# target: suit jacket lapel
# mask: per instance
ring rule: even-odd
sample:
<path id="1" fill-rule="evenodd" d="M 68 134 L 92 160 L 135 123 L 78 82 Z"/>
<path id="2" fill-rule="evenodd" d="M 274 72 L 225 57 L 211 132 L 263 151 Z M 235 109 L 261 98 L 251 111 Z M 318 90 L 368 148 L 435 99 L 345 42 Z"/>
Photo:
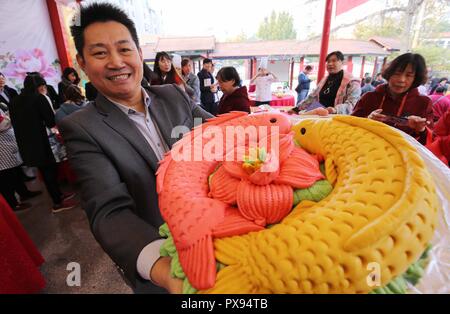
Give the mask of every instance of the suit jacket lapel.
<path id="1" fill-rule="evenodd" d="M 131 120 L 114 104 L 107 99 L 103 95 L 99 94 L 98 95 L 95 102 L 98 110 L 101 114 L 105 115 L 104 122 L 127 140 L 142 157 L 156 173 L 158 166 L 158 159 L 150 146 L 144 137 Z"/>

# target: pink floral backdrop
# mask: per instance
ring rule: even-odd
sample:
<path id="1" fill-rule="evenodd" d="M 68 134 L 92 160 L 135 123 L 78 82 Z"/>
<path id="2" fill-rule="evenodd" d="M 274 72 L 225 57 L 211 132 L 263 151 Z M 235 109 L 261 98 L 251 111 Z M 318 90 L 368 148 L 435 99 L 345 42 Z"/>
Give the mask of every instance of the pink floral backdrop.
<path id="1" fill-rule="evenodd" d="M 61 78 L 61 71 L 52 29 L 47 7 L 46 1 L 24 0 L 19 1 L 2 1 L 2 7 L 0 11 L 1 30 L 0 33 L 0 70 L 5 76 L 7 80 L 7 85 L 19 91 L 23 86 L 23 82 L 28 72 L 38 72 L 42 74 L 48 83 L 56 87 Z"/>
<path id="2" fill-rule="evenodd" d="M 47 60 L 47 58 L 42 50 L 38 48 L 26 50 L 18 50 L 13 53 L 9 52 L 5 54 L 0 55 L 0 65 L 1 71 L 9 81 L 14 88 L 19 89 L 23 86 L 23 82 L 28 72 L 38 72 L 42 74 L 48 83 L 53 85 L 57 84 L 60 79 L 59 71 L 60 67 L 58 59 L 51 60 Z"/>

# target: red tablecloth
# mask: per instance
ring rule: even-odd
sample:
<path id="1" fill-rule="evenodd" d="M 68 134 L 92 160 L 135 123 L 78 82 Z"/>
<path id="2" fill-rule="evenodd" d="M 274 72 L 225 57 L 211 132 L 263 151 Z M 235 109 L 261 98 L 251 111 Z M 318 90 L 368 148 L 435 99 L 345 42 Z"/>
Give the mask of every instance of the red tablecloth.
<path id="1" fill-rule="evenodd" d="M 38 267 L 45 261 L 9 206 L 0 194 L 0 294 L 13 293 L 33 293 L 38 292 L 45 287 L 45 280 L 40 272 Z"/>
<path id="2" fill-rule="evenodd" d="M 295 97 L 292 95 L 286 95 L 281 98 L 272 95 L 272 99 L 270 102 L 270 106 L 277 106 L 294 107 L 295 105 Z M 249 94 L 250 104 L 251 106 L 255 106 L 255 95 Z"/>

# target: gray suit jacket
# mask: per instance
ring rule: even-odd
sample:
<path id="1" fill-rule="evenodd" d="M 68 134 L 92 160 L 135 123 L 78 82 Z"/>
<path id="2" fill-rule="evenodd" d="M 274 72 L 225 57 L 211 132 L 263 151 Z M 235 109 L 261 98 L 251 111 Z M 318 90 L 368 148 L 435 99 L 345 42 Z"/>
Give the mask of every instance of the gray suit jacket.
<path id="1" fill-rule="evenodd" d="M 163 222 L 159 210 L 155 175 L 158 165 L 156 156 L 143 136 L 130 119 L 115 105 L 99 93 L 96 100 L 64 119 L 59 126 L 68 151 L 70 163 L 76 173 L 83 207 L 87 214 L 93 234 L 102 247 L 117 265 L 136 291 L 155 292 L 162 292 L 161 289 L 142 279 L 137 272 L 136 265 L 138 256 L 142 249 L 151 242 L 159 238 L 158 228 Z M 146 88 L 151 99 L 150 113 L 158 126 L 166 143 L 171 147 L 179 139 L 171 138 L 172 127 L 183 125 L 191 129 L 194 125 L 194 117 L 211 118 L 210 114 L 190 102 L 187 95 L 176 85 L 162 85 Z"/>

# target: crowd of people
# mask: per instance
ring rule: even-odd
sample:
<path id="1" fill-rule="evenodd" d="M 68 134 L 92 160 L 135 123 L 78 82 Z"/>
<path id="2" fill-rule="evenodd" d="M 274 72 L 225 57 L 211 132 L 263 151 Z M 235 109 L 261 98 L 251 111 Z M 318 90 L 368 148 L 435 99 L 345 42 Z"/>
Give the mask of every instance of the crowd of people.
<path id="1" fill-rule="evenodd" d="M 325 107 L 329 114 L 345 114 L 367 118 L 383 122 L 403 131 L 412 136 L 422 144 L 428 146 L 447 166 L 449 161 L 450 140 L 449 127 L 446 115 L 450 108 L 450 96 L 446 95 L 447 89 L 447 78 L 442 78 L 429 81 L 427 75 L 427 69 L 425 60 L 421 55 L 412 53 L 405 53 L 392 60 L 382 73 L 378 73 L 374 81 L 367 75 L 362 82 L 343 69 L 344 56 L 341 52 L 335 51 L 326 56 L 326 65 L 328 74 L 318 83 L 317 87 L 305 98 L 302 87 L 309 83 L 308 70 L 305 66 L 305 71 L 300 74 L 298 88 L 299 100 L 295 108 L 290 109 L 290 113 L 307 112 L 318 107 Z"/>
<path id="2" fill-rule="evenodd" d="M 74 68 L 65 68 L 57 93 L 39 73 L 29 73 L 25 79 L 23 90 L 19 93 L 5 85 L 5 77 L 0 73 L 0 190 L 12 208 L 21 209 L 24 200 L 40 193 L 26 188 L 22 166 L 36 167 L 53 202 L 52 210 L 56 212 L 76 206 L 72 193 L 66 194 L 62 192 L 57 179 L 57 164 L 66 159 L 66 150 L 79 183 L 82 206 L 86 212 L 96 239 L 117 265 L 135 292 L 179 292 L 183 282 L 170 276 L 170 257 L 160 257 L 159 250 L 162 242 L 158 229 L 163 222 L 159 210 L 156 189 L 156 174 L 158 164 L 176 141 L 172 136 L 172 127 L 182 125 L 190 129 L 194 126 L 194 118 L 205 120 L 219 114 L 235 111 L 250 112 L 251 102 L 237 70 L 233 67 L 223 67 L 215 74 L 213 61 L 205 57 L 202 68 L 196 75 L 192 71 L 192 61 L 188 59 L 176 60 L 166 52 L 157 52 L 153 70 L 144 62 L 134 24 L 124 12 L 113 5 L 95 3 L 82 7 L 78 24 L 71 27 L 79 65 L 90 80 L 82 90 L 80 77 Z M 420 94 L 419 87 L 427 83 L 427 70 L 424 58 L 418 54 L 406 53 L 396 58 L 373 80 L 367 76 L 363 82 L 344 69 L 344 55 L 339 51 L 333 51 L 326 58 L 327 76 L 320 80 L 314 90 L 310 91 L 312 66 L 306 66 L 299 76 L 297 89 L 297 105 L 288 112 L 296 114 L 322 107 L 330 114 L 354 115 L 386 123 L 409 134 L 425 145 L 434 143 L 434 152 L 446 163 L 450 159 L 450 100 L 446 94 L 447 79 L 435 80 L 430 89 L 431 95 Z M 256 105 L 268 105 L 272 99 L 271 84 L 279 79 L 265 67 L 260 67 L 250 83 L 256 86 Z"/>
<path id="3" fill-rule="evenodd" d="M 27 75 L 24 81 L 22 90 L 20 94 L 11 88 L 5 85 L 5 76 L 1 74 L 0 87 L 2 98 L 2 108 L 0 112 L 1 127 L 0 132 L 1 155 L 0 164 L 0 191 L 14 210 L 21 210 L 29 208 L 29 204 L 24 201 L 41 193 L 40 191 L 29 191 L 24 183 L 25 178 L 22 167 L 28 167 L 37 168 L 47 190 L 53 202 L 52 212 L 56 213 L 74 207 L 78 204 L 73 199 L 75 193 L 63 193 L 58 182 L 58 163 L 67 159 L 64 147 L 60 140 L 56 126 L 56 120 L 63 117 L 73 103 L 73 99 L 77 99 L 77 110 L 82 106 L 84 97 L 79 92 L 79 97 L 73 97 L 74 91 L 80 89 L 74 84 L 65 86 L 61 85 L 61 95 L 52 94 L 50 86 L 40 74 L 35 72 Z M 16 192 L 19 196 L 19 201 L 16 196 Z"/>

